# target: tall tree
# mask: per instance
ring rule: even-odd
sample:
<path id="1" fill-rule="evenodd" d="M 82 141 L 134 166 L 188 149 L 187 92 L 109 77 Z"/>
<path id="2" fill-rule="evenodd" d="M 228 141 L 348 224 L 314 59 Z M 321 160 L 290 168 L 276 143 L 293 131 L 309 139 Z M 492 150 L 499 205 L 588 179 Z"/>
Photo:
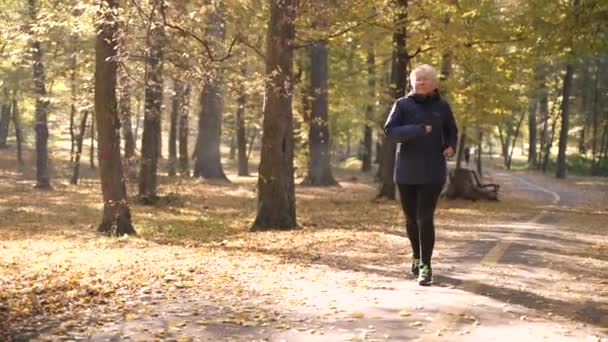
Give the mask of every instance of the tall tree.
<path id="1" fill-rule="evenodd" d="M 550 111 L 547 108 L 547 116 L 544 129 L 543 127 L 544 144 L 541 145 L 542 159 L 543 160 L 539 160 L 540 164 L 540 168 L 544 174 L 547 170 L 547 168 L 552 149 L 559 117 L 559 112 L 558 108 L 559 104 L 557 90 L 556 90 L 554 95 L 551 101 L 553 105 Z M 544 93 L 541 97 L 540 102 L 541 108 L 545 107 L 549 103 L 548 94 L 546 98 Z M 552 120 L 550 128 L 549 125 L 549 120 Z M 559 82 L 557 81 L 554 83 L 559 84 Z"/>
<path id="2" fill-rule="evenodd" d="M 541 169 L 543 163 L 545 146 L 547 142 L 547 138 L 549 126 L 549 94 L 548 89 L 546 83 L 546 75 L 541 75 L 538 93 L 539 109 L 540 123 L 541 127 L 539 143 L 540 148 L 538 152 L 538 158 L 537 169 Z"/>
<path id="3" fill-rule="evenodd" d="M 391 72 L 391 89 L 393 89 L 393 99 L 397 99 L 405 95 L 407 84 L 407 67 L 409 59 L 406 44 L 408 0 L 396 0 L 395 29 L 393 36 L 393 56 Z M 393 178 L 395 160 L 396 144 L 384 138 L 382 145 L 382 170 L 380 191 L 377 197 L 381 197 L 393 200 L 395 199 L 395 184 Z"/>
<path id="4" fill-rule="evenodd" d="M 510 170 L 512 161 L 512 156 L 520 131 L 522 123 L 525 117 L 526 112 L 522 110 L 520 117 L 516 121 L 514 112 L 513 115 L 506 118 L 506 122 L 498 125 L 499 136 L 500 138 L 502 150 L 504 166 Z"/>
<path id="5" fill-rule="evenodd" d="M 36 176 L 37 178 L 35 188 L 46 190 L 51 188 L 48 164 L 48 138 L 49 134 L 47 121 L 48 109 L 50 103 L 47 94 L 45 81 L 46 75 L 43 60 L 43 54 L 42 43 L 36 37 L 32 37 L 33 72 L 33 76 L 36 99 L 35 111 L 36 153 Z M 36 23 L 38 19 L 37 14 L 37 5 L 36 0 L 28 0 L 29 11 L 32 22 Z"/>
<path id="6" fill-rule="evenodd" d="M 169 139 L 168 143 L 169 145 L 168 172 L 168 176 L 175 176 L 177 167 L 177 125 L 180 108 L 180 98 L 179 94 L 182 90 L 181 89 L 183 86 L 180 80 L 174 78 L 173 82 L 174 88 L 172 96 L 171 110 L 170 117 Z"/>
<path id="7" fill-rule="evenodd" d="M 374 105 L 373 105 L 376 94 L 375 67 L 375 57 L 374 44 L 370 43 L 367 48 L 367 70 L 369 98 L 369 102 L 366 106 L 365 111 L 365 120 L 363 136 L 363 144 L 362 161 L 361 172 L 367 172 L 371 171 L 372 165 L 372 126 L 374 119 Z"/>
<path id="8" fill-rule="evenodd" d="M 310 49 L 310 59 L 311 63 L 310 78 L 310 88 L 312 95 L 312 99 L 309 126 L 309 168 L 304 183 L 316 186 L 321 186 L 338 185 L 331 171 L 330 136 L 328 114 L 328 54 L 327 41 L 323 39 L 312 42 Z M 315 20 L 315 26 L 319 29 L 323 30 L 327 28 L 326 18 L 322 15 Z"/>
<path id="9" fill-rule="evenodd" d="M 476 167 L 477 173 L 479 177 L 483 177 L 482 156 L 482 149 L 483 135 L 483 131 L 480 127 L 478 130 L 478 137 L 476 151 Z"/>
<path id="10" fill-rule="evenodd" d="M 236 132 L 236 139 L 238 171 L 238 176 L 249 176 L 247 152 L 245 122 L 245 110 L 247 102 L 247 96 L 245 87 L 242 83 L 238 88 L 237 109 L 235 114 Z M 245 64 L 241 64 L 241 75 L 246 76 L 247 69 Z"/>
<path id="11" fill-rule="evenodd" d="M 188 148 L 189 126 L 189 110 L 190 89 L 191 89 L 189 84 L 184 83 L 182 87 L 180 88 L 179 97 L 180 108 L 178 120 L 179 157 L 179 168 L 181 176 L 189 176 L 189 163 Z"/>
<path id="12" fill-rule="evenodd" d="M 12 118 L 14 126 L 15 131 L 15 135 L 17 147 L 17 157 L 18 167 L 20 168 L 24 166 L 24 163 L 22 155 L 22 149 L 23 135 L 21 127 L 21 121 L 20 114 L 18 108 L 18 104 L 16 91 L 13 92 L 12 109 Z"/>
<path id="13" fill-rule="evenodd" d="M 146 37 L 146 46 L 145 99 L 144 126 L 141 149 L 141 156 L 139 178 L 139 191 L 138 196 L 142 203 L 150 204 L 155 202 L 158 197 L 156 193 L 157 189 L 157 175 L 158 159 L 160 155 L 160 150 L 161 110 L 163 90 L 163 49 L 165 42 L 165 33 L 162 21 L 164 9 L 166 5 L 163 0 L 154 0 L 153 5 L 152 14 L 150 15 L 151 27 Z"/>
<path id="14" fill-rule="evenodd" d="M 570 125 L 569 106 L 570 97 L 573 72 L 573 67 L 571 64 L 567 64 L 563 80 L 561 111 L 561 127 L 559 139 L 559 146 L 556 169 L 556 178 L 566 178 L 566 152 L 568 141 L 568 133 Z"/>
<path id="15" fill-rule="evenodd" d="M 293 76 L 292 72 L 294 51 L 295 25 L 297 14 L 297 0 L 269 0 L 270 9 L 266 41 L 266 71 L 265 100 L 261 157 L 258 180 L 258 200 L 257 215 L 251 230 L 286 229 L 297 227 L 293 159 L 293 149 L 294 145 L 293 128 L 292 96 Z"/>
<path id="16" fill-rule="evenodd" d="M 220 150 L 222 122 L 224 77 L 223 72 L 220 68 L 208 72 L 205 76 L 203 82 L 200 100 L 201 107 L 199 117 L 199 127 L 196 150 L 197 154 L 194 169 L 194 176 L 203 178 L 227 180 L 222 167 Z M 224 15 L 223 4 L 221 1 L 215 1 L 207 0 L 206 4 L 210 7 L 208 10 L 206 18 L 207 31 L 212 40 L 215 47 L 220 51 L 225 35 L 225 24 L 222 16 Z"/>
<path id="17" fill-rule="evenodd" d="M 119 102 L 119 112 L 121 121 L 122 135 L 125 143 L 124 150 L 124 159 L 128 177 L 133 180 L 136 179 L 137 174 L 135 152 L 135 139 L 132 126 L 131 94 L 132 90 L 131 83 L 127 75 L 123 74 L 120 81 L 121 86 Z"/>
<path id="18" fill-rule="evenodd" d="M 9 127 L 11 120 L 11 103 L 10 92 L 7 86 L 5 85 L 1 88 L 3 88 L 3 94 L 0 98 L 0 148 L 7 148 L 7 140 L 9 133 Z"/>
<path id="19" fill-rule="evenodd" d="M 570 128 L 570 98 L 574 68 L 571 61 L 568 61 L 566 67 L 566 71 L 564 75 L 562 92 L 561 115 L 561 127 L 558 146 L 558 153 L 556 165 L 556 178 L 565 178 L 567 169 L 566 160 L 566 152 L 568 144 L 568 132 Z M 571 10 L 573 14 L 572 16 L 577 24 L 579 16 L 578 8 L 580 4 L 580 0 L 574 0 Z M 572 50 L 574 39 L 574 34 L 568 47 L 568 50 Z M 566 53 L 569 58 L 573 57 L 573 53 Z"/>
<path id="20" fill-rule="evenodd" d="M 529 100 L 528 113 L 528 130 L 529 134 L 528 145 L 528 163 L 530 167 L 536 165 L 537 161 L 537 151 L 536 147 L 537 143 L 537 122 L 536 118 L 537 106 L 538 97 L 534 97 Z"/>
<path id="21" fill-rule="evenodd" d="M 529 98 L 528 115 L 528 130 L 529 134 L 528 145 L 528 163 L 529 167 L 535 167 L 537 164 L 537 146 L 538 142 L 537 135 L 538 130 L 537 125 L 537 114 L 539 102 L 539 97 L 541 77 L 542 72 L 540 65 L 535 68 L 534 74 L 533 95 Z"/>
<path id="22" fill-rule="evenodd" d="M 101 19 L 100 26 L 97 31 L 95 67 L 95 96 L 94 103 L 99 141 L 98 151 L 101 185 L 103 197 L 103 214 L 102 221 L 98 228 L 100 232 L 110 235 L 118 236 L 126 234 L 136 234 L 131 222 L 131 217 L 123 174 L 120 150 L 120 123 L 117 111 L 116 86 L 117 62 L 116 50 L 117 20 L 115 16 L 118 11 L 117 0 L 106 0 L 101 2 Z"/>
<path id="23" fill-rule="evenodd" d="M 83 143 L 86 126 L 88 115 L 88 110 L 83 111 L 80 125 L 80 129 L 78 135 L 74 137 L 74 142 L 75 146 L 74 148 L 73 165 L 73 169 L 72 176 L 70 180 L 70 184 L 76 185 L 78 183 L 80 171 L 80 160 L 82 152 L 83 147 Z"/>
<path id="24" fill-rule="evenodd" d="M 592 121 L 594 82 L 590 71 L 592 59 L 588 58 L 583 58 L 576 66 L 575 68 L 579 69 L 578 77 L 573 80 L 573 87 L 575 90 L 579 90 L 580 102 L 579 112 L 581 117 L 581 123 L 582 127 L 578 141 L 578 150 L 579 154 L 586 155 L 587 153 L 587 141 L 590 135 L 588 130 L 592 129 Z"/>
<path id="25" fill-rule="evenodd" d="M 600 90 L 601 82 L 600 84 L 601 74 L 601 61 L 598 56 L 596 59 L 596 68 L 594 89 L 594 93 L 592 109 L 592 175 L 598 175 L 599 160 L 597 159 L 598 155 L 598 135 L 600 108 Z"/>
<path id="26" fill-rule="evenodd" d="M 73 33 L 70 37 L 70 44 L 72 49 L 70 59 L 70 102 L 70 124 L 69 128 L 71 145 L 70 143 L 70 161 L 73 162 L 74 161 L 76 145 L 75 118 L 77 110 L 78 76 L 78 48 L 79 40 L 77 35 Z"/>
<path id="27" fill-rule="evenodd" d="M 96 133 L 95 123 L 96 121 L 94 116 L 91 117 L 90 132 L 90 148 L 89 155 L 90 167 L 93 171 L 96 168 L 95 163 L 95 147 Z"/>

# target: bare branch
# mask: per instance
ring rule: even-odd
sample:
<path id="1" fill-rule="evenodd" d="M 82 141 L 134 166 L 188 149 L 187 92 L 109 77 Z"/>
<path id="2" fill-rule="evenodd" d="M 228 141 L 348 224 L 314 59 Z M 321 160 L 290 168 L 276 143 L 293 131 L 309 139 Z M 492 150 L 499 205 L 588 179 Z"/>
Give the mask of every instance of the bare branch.
<path id="1" fill-rule="evenodd" d="M 295 45 L 293 49 L 296 49 L 308 47 L 314 43 L 314 41 L 325 40 L 338 37 L 356 29 L 365 24 L 369 22 L 373 19 L 380 15 L 389 5 L 388 2 L 382 9 L 374 11 L 371 15 L 357 22 L 349 27 L 343 29 L 336 32 L 323 37 L 318 38 L 313 41 L 309 41 L 302 45 Z"/>
<path id="2" fill-rule="evenodd" d="M 246 38 L 239 34 L 239 42 L 244 45 L 253 50 L 257 55 L 263 59 L 267 58 L 266 57 L 265 53 L 258 48 L 257 46 L 259 46 L 262 40 L 262 37 L 258 37 L 260 38 L 254 43 L 253 44 L 249 42 Z"/>
<path id="3" fill-rule="evenodd" d="M 465 43 L 466 48 L 467 47 L 472 47 L 476 45 L 480 45 L 489 44 L 487 45 L 501 44 L 514 43 L 523 41 L 527 38 L 521 36 L 516 38 L 511 38 L 503 40 L 482 40 L 469 42 Z"/>
<path id="4" fill-rule="evenodd" d="M 151 17 L 147 15 L 143 9 L 141 7 L 138 1 L 136 0 L 131 0 L 132 3 L 136 8 L 143 22 L 147 22 L 148 24 L 148 29 L 146 30 L 149 30 L 149 26 L 151 21 Z"/>
<path id="5" fill-rule="evenodd" d="M 163 14 L 163 19 L 164 25 L 177 31 L 186 36 L 193 38 L 201 44 L 205 48 L 208 57 L 211 61 L 216 62 L 222 62 L 232 57 L 232 50 L 239 38 L 238 36 L 235 36 L 231 43 L 228 51 L 226 55 L 220 58 L 215 58 L 211 49 L 208 41 L 200 37 L 194 33 L 179 26 L 180 25 L 173 24 L 168 22 L 167 18 Z"/>

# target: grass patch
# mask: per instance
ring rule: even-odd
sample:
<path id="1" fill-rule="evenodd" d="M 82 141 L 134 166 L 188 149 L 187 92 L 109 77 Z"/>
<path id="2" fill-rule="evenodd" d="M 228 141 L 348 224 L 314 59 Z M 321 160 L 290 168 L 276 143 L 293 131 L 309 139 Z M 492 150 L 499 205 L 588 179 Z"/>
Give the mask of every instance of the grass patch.
<path id="1" fill-rule="evenodd" d="M 593 160 L 585 155 L 579 154 L 572 154 L 567 156 L 566 162 L 567 172 L 568 174 L 576 176 L 591 176 L 608 177 L 608 160 L 600 160 L 600 163 L 594 168 Z M 513 158 L 511 165 L 511 170 L 517 171 L 526 170 L 538 170 L 537 166 L 530 166 L 525 158 Z M 556 156 L 551 155 L 548 161 L 546 173 L 551 174 L 555 174 L 557 169 Z M 494 166 L 503 169 L 505 169 L 502 157 L 498 157 L 488 161 Z"/>

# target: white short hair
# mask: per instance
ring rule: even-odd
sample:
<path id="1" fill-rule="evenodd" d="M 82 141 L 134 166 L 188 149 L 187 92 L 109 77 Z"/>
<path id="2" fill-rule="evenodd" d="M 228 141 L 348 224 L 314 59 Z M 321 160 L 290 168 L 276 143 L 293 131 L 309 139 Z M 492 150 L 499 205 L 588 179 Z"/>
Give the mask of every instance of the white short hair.
<path id="1" fill-rule="evenodd" d="M 410 81 L 413 82 L 415 81 L 417 75 L 423 75 L 427 76 L 431 79 L 436 83 L 438 83 L 438 77 L 436 69 L 432 66 L 427 64 L 423 64 L 416 67 L 411 71 L 410 76 Z"/>

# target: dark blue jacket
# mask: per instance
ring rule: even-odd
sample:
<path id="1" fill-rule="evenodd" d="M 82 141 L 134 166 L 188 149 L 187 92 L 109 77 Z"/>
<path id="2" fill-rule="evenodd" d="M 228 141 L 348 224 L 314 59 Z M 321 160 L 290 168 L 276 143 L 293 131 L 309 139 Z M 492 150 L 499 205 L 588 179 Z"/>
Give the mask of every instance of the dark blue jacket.
<path id="1" fill-rule="evenodd" d="M 429 96 L 410 94 L 397 100 L 392 109 L 384 126 L 384 131 L 387 138 L 398 143 L 397 145 L 394 180 L 398 184 L 444 184 L 446 177 L 446 161 L 442 151 L 448 147 L 452 147 L 456 152 L 457 136 L 457 127 L 449 104 L 436 93 Z M 425 125 L 432 125 L 431 133 L 426 133 Z"/>

